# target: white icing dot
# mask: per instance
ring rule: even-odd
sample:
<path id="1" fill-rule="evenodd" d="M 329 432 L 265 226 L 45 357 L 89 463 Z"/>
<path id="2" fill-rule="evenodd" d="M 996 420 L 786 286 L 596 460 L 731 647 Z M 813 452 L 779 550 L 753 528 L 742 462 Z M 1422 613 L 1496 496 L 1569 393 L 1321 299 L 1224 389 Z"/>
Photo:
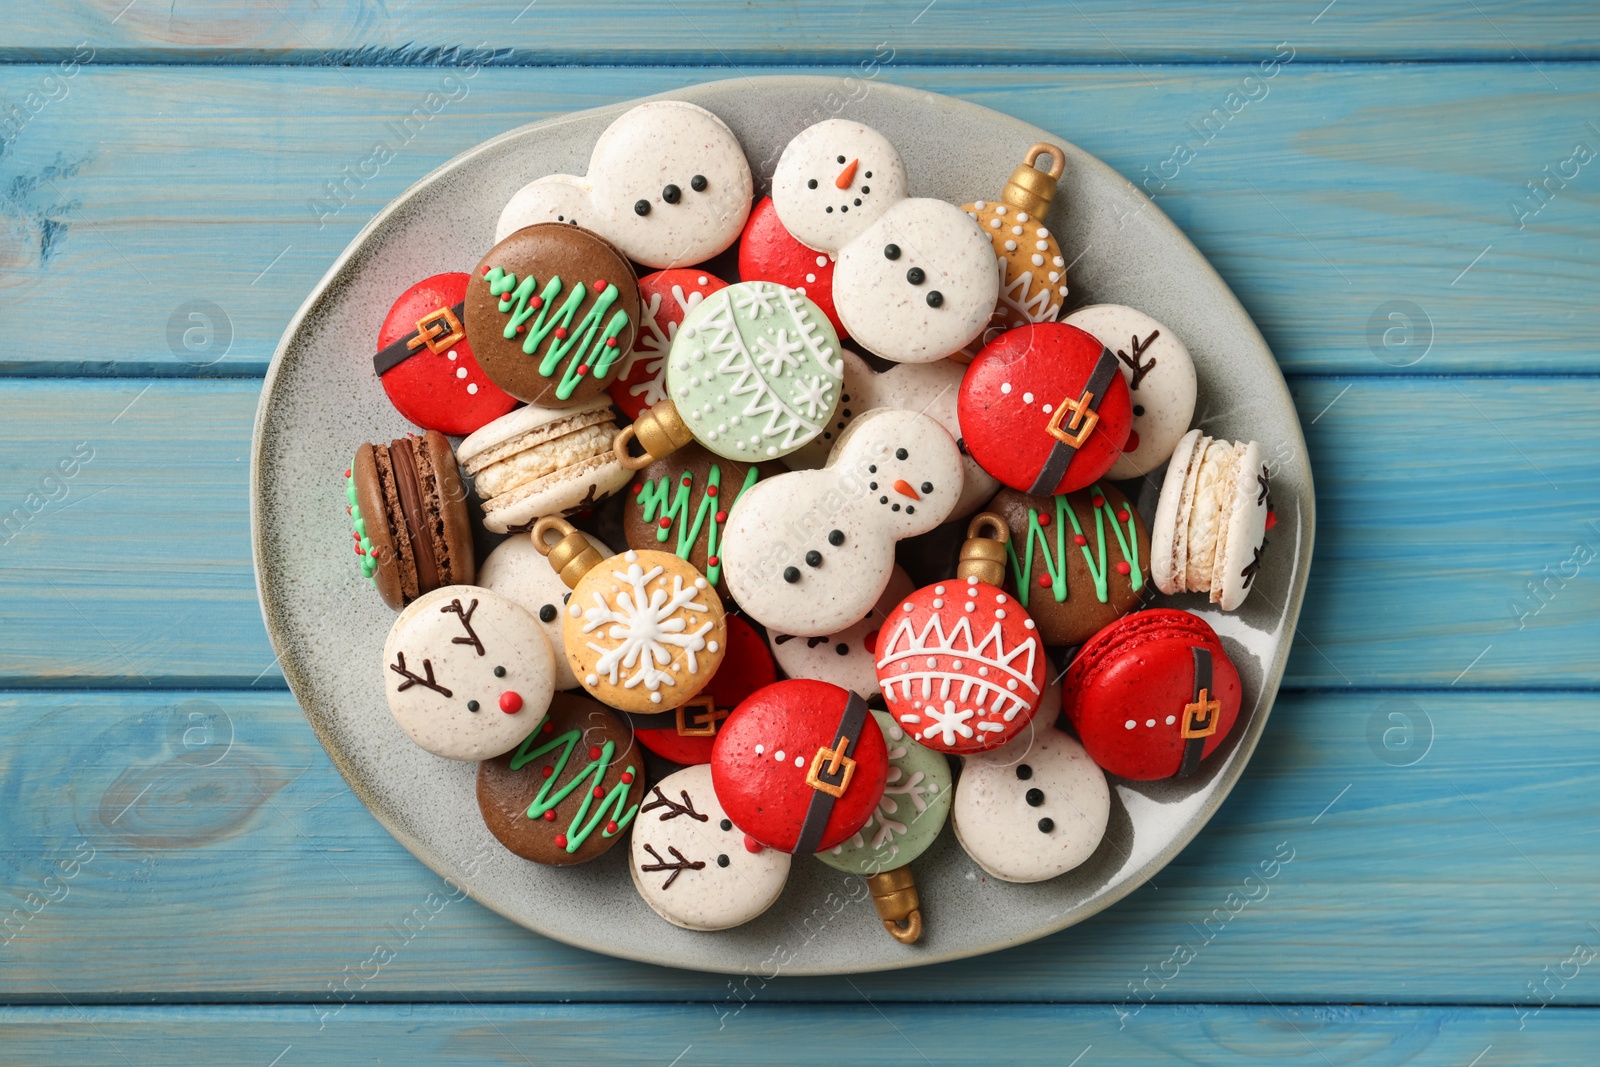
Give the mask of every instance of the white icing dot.
<path id="1" fill-rule="evenodd" d="M 903 739 L 904 733 L 898 725 L 891 723 L 890 730 L 890 738 L 897 741 Z"/>
<path id="2" fill-rule="evenodd" d="M 1058 291 L 1060 295 L 1064 297 L 1068 294 L 1068 290 L 1066 286 L 1061 286 Z"/>
<path id="3" fill-rule="evenodd" d="M 944 606 L 944 602 L 942 598 L 935 598 L 932 603 L 932 608 L 939 609 Z"/>
<path id="4" fill-rule="evenodd" d="M 984 666 L 980 666 L 978 670 L 979 677 L 987 677 L 989 671 L 988 667 Z"/>
<path id="5" fill-rule="evenodd" d="M 1045 240 L 1036 241 L 1036 250 L 1042 252 L 1048 250 L 1048 244 Z"/>
<path id="6" fill-rule="evenodd" d="M 971 612 L 975 610 L 975 603 L 970 601 L 965 604 L 965 611 Z"/>
<path id="7" fill-rule="evenodd" d="M 775 457 L 778 451 L 776 446 L 769 446 L 766 451 L 767 455 L 770 457 Z"/>
<path id="8" fill-rule="evenodd" d="M 930 781 L 927 786 L 928 792 L 935 793 L 939 790 L 938 783 Z"/>
<path id="9" fill-rule="evenodd" d="M 995 611 L 995 617 L 998 619 L 1003 619 L 1007 617 L 1007 614 L 1005 610 L 1001 608 L 997 608 Z"/>
<path id="10" fill-rule="evenodd" d="M 467 377 L 468 372 L 465 367 L 458 367 L 456 370 L 456 375 L 459 379 L 463 379 Z"/>
<path id="11" fill-rule="evenodd" d="M 1004 249 L 1009 252 L 1016 250 L 1017 246 L 1016 242 L 1013 240 L 1008 240 L 1004 242 Z"/>
<path id="12" fill-rule="evenodd" d="M 975 587 L 978 582 L 978 578 L 975 576 L 969 576 L 967 580 L 969 587 Z M 967 594 L 968 596 L 974 595 L 975 590 L 970 588 Z"/>
<path id="13" fill-rule="evenodd" d="M 962 661 L 958 659 L 953 660 L 951 666 L 953 670 L 960 670 L 962 666 Z"/>
<path id="14" fill-rule="evenodd" d="M 637 561 L 638 557 L 637 551 L 631 549 L 624 554 L 624 560 L 631 563 Z"/>
<path id="15" fill-rule="evenodd" d="M 796 291 L 802 295 L 806 295 L 807 292 L 806 287 L 802 286 L 798 287 Z"/>
<path id="16" fill-rule="evenodd" d="M 804 758 L 801 756 L 796 756 L 794 760 L 794 765 L 799 768 L 804 766 Z"/>
<path id="17" fill-rule="evenodd" d="M 1031 260 L 1034 266 L 1039 267 L 1044 266 L 1044 257 L 1040 254 L 1036 253 L 1032 256 Z"/>
<path id="18" fill-rule="evenodd" d="M 1007 602 L 1007 597 L 1003 594 L 998 594 L 996 597 L 996 603 L 1003 604 Z"/>
<path id="19" fill-rule="evenodd" d="M 1036 231 L 1036 236 L 1040 238 L 1049 238 L 1049 232 L 1047 228 L 1043 227 L 1039 227 Z"/>
<path id="20" fill-rule="evenodd" d="M 908 613 L 912 612 L 914 610 L 913 605 L 909 602 L 903 604 L 903 610 Z"/>
<path id="21" fill-rule="evenodd" d="M 1027 213 L 1019 211 L 1016 216 L 1018 222 L 1026 223 L 1029 217 Z"/>
<path id="22" fill-rule="evenodd" d="M 1012 388 L 1011 383 L 1007 382 L 1000 386 L 1002 394 L 1010 395 Z"/>
<path id="23" fill-rule="evenodd" d="M 1042 409 L 1043 413 L 1047 414 L 1051 413 L 1053 409 L 1053 405 L 1047 403 L 1047 404 L 1042 405 Z"/>
<path id="24" fill-rule="evenodd" d="M 755 755 L 763 755 L 765 750 L 763 744 L 757 744 L 754 749 Z"/>
<path id="25" fill-rule="evenodd" d="M 808 273 L 805 278 L 806 282 L 811 283 L 815 283 L 816 279 L 816 275 L 813 273 Z"/>
<path id="26" fill-rule="evenodd" d="M 934 594 L 942 596 L 946 591 L 945 586 L 941 584 L 935 586 Z"/>
<path id="27" fill-rule="evenodd" d="M 1031 630 L 1035 628 L 1035 622 L 1030 618 L 1025 620 L 1024 625 L 1025 629 Z"/>
<path id="28" fill-rule="evenodd" d="M 936 666 L 937 662 L 936 657 L 929 656 L 926 660 L 926 667 L 932 668 Z"/>
<path id="29" fill-rule="evenodd" d="M 1060 276 L 1059 272 L 1051 271 L 1048 275 L 1048 281 L 1052 283 L 1059 281 Z"/>
<path id="30" fill-rule="evenodd" d="M 706 275 L 702 275 L 697 277 L 697 285 L 702 286 L 708 284 L 708 279 Z"/>
<path id="31" fill-rule="evenodd" d="M 818 255 L 815 260 L 816 265 L 819 267 L 825 267 L 828 262 L 828 257 L 824 255 Z"/>
<path id="32" fill-rule="evenodd" d="M 786 759 L 786 755 L 784 751 L 780 749 L 775 754 L 775 762 L 782 762 Z"/>
<path id="33" fill-rule="evenodd" d="M 597 685 L 599 681 L 598 674 L 591 673 L 585 676 L 585 684 L 592 686 Z"/>
<path id="34" fill-rule="evenodd" d="M 973 206 L 979 210 L 984 210 L 987 206 L 986 201 L 980 200 L 974 202 Z"/>
<path id="35" fill-rule="evenodd" d="M 734 415 L 729 417 L 729 423 L 732 425 L 738 425 L 741 420 L 741 416 L 737 415 Z"/>
<path id="36" fill-rule="evenodd" d="M 1176 720 L 1175 716 L 1170 715 L 1166 717 L 1165 721 L 1167 725 L 1171 725 L 1175 724 Z"/>
<path id="37" fill-rule="evenodd" d="M 568 609 L 569 615 L 575 618 L 581 615 L 581 609 L 579 605 L 575 603 L 570 603 Z"/>
<path id="38" fill-rule="evenodd" d="M 1018 687 L 1017 679 L 1009 679 L 1007 682 L 1007 689 L 1015 691 Z"/>
<path id="39" fill-rule="evenodd" d="M 697 576 L 695 580 L 694 584 L 697 589 L 702 589 L 706 588 L 706 582 L 704 578 Z M 715 651 L 715 648 L 709 646 L 711 651 Z"/>
<path id="40" fill-rule="evenodd" d="M 1125 729 L 1131 730 L 1135 728 L 1136 724 L 1135 720 L 1130 719 L 1125 722 Z"/>
<path id="41" fill-rule="evenodd" d="M 452 349 L 447 353 L 447 358 L 451 361 L 457 360 L 458 354 L 456 350 Z"/>
<path id="42" fill-rule="evenodd" d="M 1022 226 L 1013 226 L 1011 230 L 1012 233 L 1017 236 L 1021 236 L 1024 232 Z"/>
<path id="43" fill-rule="evenodd" d="M 1156 720 L 1152 718 L 1152 719 L 1147 720 L 1145 724 L 1147 728 L 1153 728 L 1156 724 Z"/>
<path id="44" fill-rule="evenodd" d="M 707 437 L 708 440 L 714 440 L 718 439 L 719 435 L 718 431 L 713 430 L 708 432 Z"/>
<path id="45" fill-rule="evenodd" d="M 1002 204 L 997 204 L 995 207 L 995 212 L 997 216 L 1003 216 L 1006 212 L 1006 207 Z"/>
<path id="46" fill-rule="evenodd" d="M 1055 256 L 1052 261 L 1053 265 L 1059 267 L 1064 266 L 1064 259 L 1060 256 Z"/>
<path id="47" fill-rule="evenodd" d="M 679 332 L 679 336 L 690 339 L 694 338 L 696 335 L 696 327 L 688 326 Z"/>
<path id="48" fill-rule="evenodd" d="M 714 641 L 709 641 L 706 646 L 708 652 L 713 653 L 717 652 L 719 648 L 718 642 Z M 703 579 L 698 581 L 697 582 L 697 586 L 703 587 Z"/>
<path id="49" fill-rule="evenodd" d="M 721 405 L 726 404 L 726 394 L 719 394 L 715 399 L 716 404 Z"/>
<path id="50" fill-rule="evenodd" d="M 467 387 L 467 391 L 469 395 L 474 395 L 478 392 L 479 386 L 475 383 L 469 383 Z"/>
<path id="51" fill-rule="evenodd" d="M 1034 394 L 1030 391 L 1023 393 L 1023 402 L 1026 404 L 1031 404 L 1034 400 Z"/>
<path id="52" fill-rule="evenodd" d="M 996 218 L 992 218 L 990 221 L 991 228 L 999 229 L 1002 225 L 1000 219 Z"/>
<path id="53" fill-rule="evenodd" d="M 651 693 L 650 699 L 652 703 L 660 703 L 662 700 L 661 692 L 657 691 Z"/>

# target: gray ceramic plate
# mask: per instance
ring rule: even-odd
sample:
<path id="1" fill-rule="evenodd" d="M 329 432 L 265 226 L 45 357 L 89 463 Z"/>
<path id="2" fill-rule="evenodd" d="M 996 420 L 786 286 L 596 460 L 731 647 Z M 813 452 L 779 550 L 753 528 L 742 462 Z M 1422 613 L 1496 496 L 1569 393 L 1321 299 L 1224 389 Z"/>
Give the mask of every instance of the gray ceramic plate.
<path id="1" fill-rule="evenodd" d="M 1208 820 L 1237 780 L 1257 743 L 1280 682 L 1306 585 L 1315 519 L 1311 476 L 1295 408 L 1271 352 L 1238 300 L 1184 235 L 1124 178 L 1055 134 L 970 103 L 893 85 L 810 77 L 768 77 L 712 83 L 669 94 L 713 110 L 739 135 L 760 181 L 769 177 L 783 145 L 804 127 L 831 115 L 858 119 L 884 132 L 905 156 L 912 193 L 960 203 L 995 196 L 1030 144 L 1046 140 L 1066 147 L 1066 168 L 1049 222 L 1073 268 L 1068 306 L 1111 301 L 1139 307 L 1177 331 L 1195 356 L 1200 380 L 1199 420 L 1210 435 L 1261 441 L 1271 459 L 1278 524 L 1253 593 L 1241 611 L 1224 617 L 1196 595 L 1173 600 L 1213 622 L 1246 681 L 1246 713 L 1230 741 L 1195 778 L 1179 784 L 1115 782 L 1112 827 L 1096 855 L 1075 871 L 1047 883 L 1011 886 L 985 877 L 947 833 L 914 867 L 927 921 L 925 940 L 909 948 L 886 937 L 860 880 L 802 858 L 778 904 L 746 927 L 719 933 L 692 933 L 662 922 L 635 894 L 622 847 L 579 869 L 542 869 L 501 849 L 482 824 L 474 797 L 474 765 L 433 758 L 406 740 L 386 708 L 378 659 L 393 615 L 360 577 L 350 552 L 341 473 L 360 442 L 391 439 L 410 428 L 387 403 L 368 360 L 383 315 L 401 287 L 435 272 L 468 270 L 490 244 L 500 207 L 524 182 L 551 172 L 584 173 L 591 146 L 605 126 L 636 100 L 527 126 L 485 142 L 421 180 L 367 225 L 308 298 L 283 336 L 264 383 L 251 454 L 253 550 L 265 621 L 286 678 L 320 740 L 356 794 L 391 833 L 430 868 L 457 881 L 479 902 L 541 934 L 602 953 L 684 968 L 817 974 L 889 969 L 964 957 L 1012 946 L 1077 923 L 1123 897 L 1168 863 Z M 1152 515 L 1156 485 L 1139 502 Z"/>

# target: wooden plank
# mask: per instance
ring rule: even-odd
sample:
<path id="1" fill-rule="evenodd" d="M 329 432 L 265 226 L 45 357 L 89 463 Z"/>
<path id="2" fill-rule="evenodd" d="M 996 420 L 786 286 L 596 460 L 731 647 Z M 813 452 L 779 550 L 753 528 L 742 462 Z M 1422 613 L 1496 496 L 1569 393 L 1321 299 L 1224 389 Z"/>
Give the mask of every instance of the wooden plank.
<path id="1" fill-rule="evenodd" d="M 1600 548 L 1600 518 L 1593 510 L 1600 479 L 1592 458 L 1600 448 L 1600 382 L 1595 379 L 1364 379 L 1303 380 L 1294 385 L 1318 483 L 1320 527 L 1309 589 L 1286 684 L 1332 686 L 1573 687 L 1600 683 L 1595 656 L 1600 597 L 1591 558 Z M 0 683 L 10 685 L 281 686 L 260 619 L 249 556 L 246 468 L 258 386 L 255 381 L 106 381 L 14 380 L 0 384 L 0 476 L 7 488 L 0 507 L 0 612 L 7 621 L 0 649 Z M 59 464 L 90 451 L 71 478 L 59 478 Z M 351 596 L 370 595 L 352 577 Z"/>
<path id="2" fill-rule="evenodd" d="M 1282 1007 L 1267 1005 L 1153 1009 L 1138 1025 L 1119 1030 L 1101 1006 L 1026 1006 L 878 1005 L 853 996 L 850 1004 L 795 1006 L 754 1003 L 723 1026 L 701 1006 L 413 1005 L 354 1007 L 322 1030 L 306 1007 L 7 1008 L 0 1011 L 0 1033 L 15 1062 L 48 1067 L 99 1067 L 118 1058 L 129 1063 L 262 1063 L 279 1054 L 288 1063 L 427 1065 L 645 1063 L 694 1067 L 775 1062 L 970 1065 L 1005 1055 L 1008 1062 L 1111 1065 L 1336 1063 L 1343 1067 L 1377 1067 L 1404 1062 L 1490 1067 L 1536 1063 L 1550 1067 L 1589 1067 L 1593 1062 L 1594 1010 L 1551 1010 L 1520 1032 L 1514 1011 L 1502 1008 Z"/>
<path id="3" fill-rule="evenodd" d="M 1298 55 L 1271 79 L 1243 81 L 1256 67 L 882 68 L 879 78 L 962 96 L 1057 130 L 1149 188 L 1233 285 L 1290 373 L 1588 373 L 1600 370 L 1595 213 L 1594 167 L 1571 161 L 1576 143 L 1600 152 L 1600 69 L 1586 65 L 1315 66 Z M 425 69 L 147 68 L 104 70 L 89 63 L 65 81 L 41 67 L 0 67 L 0 97 L 18 101 L 56 77 L 57 99 L 40 104 L 0 157 L 10 240 L 0 253 L 0 330 L 16 340 L 0 358 L 0 374 L 259 375 L 294 309 L 362 224 L 421 175 L 473 144 L 522 122 L 735 74 L 798 68 L 625 68 L 576 78 L 566 69 Z M 36 329 L 41 321 L 73 323 L 72 341 Z M 382 166 L 370 161 L 380 140 L 394 157 Z M 1536 201 L 1525 182 L 1549 182 Z M 398 126 L 421 107 L 426 120 Z"/>
<path id="4" fill-rule="evenodd" d="M 13 61 L 56 56 L 85 41 L 114 62 L 429 64 L 469 47 L 491 51 L 500 62 L 526 64 L 853 62 L 881 40 L 893 45 L 901 62 L 987 63 L 1140 62 L 1246 58 L 1286 37 L 1319 57 L 1343 59 L 1484 59 L 1525 61 L 1595 55 L 1600 49 L 1600 22 L 1590 7 L 1559 2 L 1489 3 L 1465 11 L 1446 0 L 1422 0 L 1399 8 L 1371 0 L 1345 0 L 1336 6 L 1271 0 L 1251 4 L 1248 17 L 1219 18 L 1214 8 L 1200 2 L 1119 4 L 1109 0 L 1084 0 L 1042 18 L 1036 6 L 1013 0 L 986 4 L 980 17 L 969 8 L 911 0 L 865 6 L 840 0 L 798 5 L 735 5 L 709 0 L 682 0 L 666 6 L 633 1 L 609 5 L 603 22 L 576 0 L 452 2 L 397 6 L 288 0 L 281 3 L 184 9 L 106 0 L 78 0 L 19 11 L 0 59 Z"/>
<path id="5" fill-rule="evenodd" d="M 0 924 L 0 1001 L 317 1000 L 328 1013 L 353 1000 L 696 1000 L 708 1016 L 738 1009 L 741 999 L 798 1000 L 1102 1002 L 1098 1017 L 1114 1032 L 1113 1004 L 1143 1025 L 1151 1007 L 1188 1002 L 1415 1002 L 1523 1005 L 1551 972 L 1568 979 L 1542 996 L 1564 1005 L 1600 1003 L 1600 983 L 1576 980 L 1562 964 L 1577 943 L 1600 945 L 1585 917 L 1600 885 L 1592 810 L 1600 757 L 1594 694 L 1436 692 L 1290 693 L 1281 697 L 1250 769 L 1209 826 L 1154 882 L 1085 924 L 1023 947 L 958 963 L 852 978 L 749 980 L 666 970 L 599 957 L 530 934 L 465 899 L 393 841 L 343 785 L 287 693 L 8 693 L 0 706 Z M 929 921 L 960 921 L 924 898 Z"/>

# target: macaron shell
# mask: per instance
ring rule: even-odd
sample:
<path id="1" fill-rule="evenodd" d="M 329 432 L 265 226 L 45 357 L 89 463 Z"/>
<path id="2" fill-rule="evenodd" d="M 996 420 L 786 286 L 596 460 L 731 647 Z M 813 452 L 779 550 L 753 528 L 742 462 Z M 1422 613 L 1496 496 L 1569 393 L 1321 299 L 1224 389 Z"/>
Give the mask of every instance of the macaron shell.
<path id="1" fill-rule="evenodd" d="M 848 336 L 833 304 L 832 289 L 835 262 L 829 255 L 804 245 L 785 229 L 772 199 L 768 196 L 756 204 L 745 226 L 738 250 L 738 269 L 741 280 L 769 281 L 795 289 L 808 297 L 821 309 L 842 339 Z"/>
<path id="2" fill-rule="evenodd" d="M 1151 575 L 1158 588 L 1169 595 L 1181 592 L 1187 554 L 1184 543 L 1188 524 L 1187 512 L 1195 453 L 1203 437 L 1201 430 L 1195 429 L 1185 434 L 1176 447 L 1168 465 L 1151 531 Z"/>
<path id="3" fill-rule="evenodd" d="M 954 794 L 951 769 L 947 757 L 917 744 L 886 712 L 876 710 L 871 713 L 887 740 L 889 765 L 884 793 L 874 813 L 857 833 L 841 844 L 815 854 L 818 860 L 835 869 L 865 875 L 896 869 L 914 861 L 936 840 L 947 819 Z"/>
<path id="4" fill-rule="evenodd" d="M 483 523 L 486 529 L 496 533 L 525 532 L 540 518 L 549 515 L 563 515 L 588 507 L 628 485 L 630 473 L 609 452 L 564 468 L 485 503 Z"/>
<path id="5" fill-rule="evenodd" d="M 727 651 L 710 682 L 698 695 L 699 699 L 710 698 L 710 709 L 695 708 L 694 715 L 710 714 L 712 726 L 719 732 L 725 717 L 753 692 L 777 681 L 777 672 L 773 658 L 760 634 L 741 618 L 730 616 L 725 618 Z M 686 765 L 707 764 L 711 759 L 716 735 L 701 736 L 697 733 L 682 735 L 675 724 L 672 728 L 635 728 L 635 735 L 646 748 L 673 762 Z M 698 723 L 690 719 L 687 724 L 692 731 L 698 729 Z"/>
<path id="6" fill-rule="evenodd" d="M 400 551 L 378 469 L 375 445 L 362 444 L 351 462 L 357 497 L 357 506 L 363 517 L 367 537 L 372 546 L 370 554 L 376 563 L 373 579 L 375 587 L 385 604 L 396 610 L 403 608 L 406 602 L 405 589 L 407 584 L 401 563 Z M 410 587 L 415 587 L 415 567 L 410 570 Z"/>
<path id="7" fill-rule="evenodd" d="M 1234 445 L 1230 442 L 1214 439 L 1205 439 L 1203 457 L 1194 467 L 1193 489 L 1188 512 L 1188 527 L 1185 539 L 1187 558 L 1183 573 L 1184 587 L 1192 591 L 1209 590 L 1215 565 L 1225 532 L 1224 524 L 1232 501 L 1234 478 L 1236 471 Z"/>
<path id="8" fill-rule="evenodd" d="M 701 764 L 677 771 L 654 786 L 642 805 L 631 835 L 630 868 L 633 882 L 642 899 L 662 918 L 685 929 L 712 931 L 732 928 L 758 917 L 779 898 L 787 879 L 793 859 L 786 853 L 765 847 L 748 848 L 744 832 L 734 825 L 716 799 L 710 768 Z"/>
<path id="9" fill-rule="evenodd" d="M 717 797 L 735 824 L 764 846 L 790 852 L 796 847 L 804 819 L 817 792 L 805 780 L 820 749 L 834 747 L 838 726 L 851 693 L 837 686 L 813 680 L 786 680 L 767 686 L 748 697 L 724 723 L 714 746 L 711 767 Z M 855 760 L 855 770 L 842 795 L 835 799 L 817 846 L 819 852 L 840 844 L 864 826 L 881 800 L 887 776 L 887 748 L 876 720 L 867 715 L 858 740 L 845 754 Z"/>
<path id="10" fill-rule="evenodd" d="M 1259 443 L 1252 441 L 1246 444 L 1237 457 L 1234 486 L 1225 539 L 1221 549 L 1219 564 L 1213 576 L 1211 600 L 1227 612 L 1242 605 L 1256 579 L 1270 505 L 1270 476 Z"/>
<path id="11" fill-rule="evenodd" d="M 1036 720 L 1035 727 L 1006 746 L 966 759 L 950 814 L 960 846 L 990 876 L 1012 883 L 1033 883 L 1053 878 L 1082 864 L 1094 854 L 1105 834 L 1110 814 L 1110 790 L 1104 774 L 1078 742 L 1062 731 Z"/>
<path id="12" fill-rule="evenodd" d="M 605 423 L 614 419 L 608 396 L 601 395 L 564 409 L 529 405 L 520 407 L 485 426 L 462 441 L 456 448 L 457 459 L 463 470 L 475 476 L 486 468 L 518 452 L 561 437 L 583 427 Z"/>
<path id="13" fill-rule="evenodd" d="M 544 714 L 554 691 L 553 652 L 539 623 L 517 603 L 480 587 L 453 584 L 416 598 L 396 619 L 383 649 L 382 679 L 390 710 L 405 733 L 423 749 L 450 760 L 485 760 L 516 747 Z"/>
<path id="14" fill-rule="evenodd" d="M 478 584 L 518 603 L 538 620 L 554 651 L 554 687 L 558 690 L 571 690 L 580 686 L 564 653 L 562 626 L 569 590 L 527 535 L 513 535 L 495 547 L 484 560 L 478 574 Z M 603 557 L 611 557 L 613 551 L 595 537 L 585 532 L 585 537 Z"/>
<path id="15" fill-rule="evenodd" d="M 515 407 L 518 401 L 494 384 L 478 365 L 469 341 L 463 336 L 443 352 L 435 353 L 425 346 L 380 376 L 380 383 L 400 414 L 418 426 L 452 435 L 469 434 Z M 411 285 L 392 305 L 379 330 L 377 349 L 381 350 L 403 338 L 415 337 L 420 321 L 442 308 L 448 310 L 464 300 L 470 275 L 462 272 L 437 274 Z"/>
<path id="16" fill-rule="evenodd" d="M 476 571 L 471 519 L 466 504 L 467 492 L 460 478 L 459 469 L 447 438 L 439 431 L 428 431 L 421 440 L 420 447 L 426 454 L 427 466 L 431 468 L 432 476 L 424 475 L 424 505 L 433 524 L 435 540 L 445 548 L 449 562 L 447 579 L 442 572 L 441 580 L 451 584 L 465 585 L 473 583 Z"/>
<path id="17" fill-rule="evenodd" d="M 1129 385 L 1134 412 L 1129 440 L 1106 476 L 1115 481 L 1142 476 L 1166 462 L 1190 425 L 1197 398 L 1197 377 L 1191 354 L 1176 333 L 1143 312 L 1123 305 L 1101 304 L 1078 308 L 1062 321 L 1089 332 L 1118 355 L 1120 372 Z"/>
<path id="18" fill-rule="evenodd" d="M 708 295 L 726 287 L 727 282 L 703 270 L 675 268 L 644 275 L 639 281 L 642 322 L 632 351 L 620 365 L 616 378 L 608 387 L 608 392 L 619 410 L 629 419 L 636 419 L 649 407 L 667 398 L 665 379 L 666 361 L 676 330 L 688 313 Z"/>

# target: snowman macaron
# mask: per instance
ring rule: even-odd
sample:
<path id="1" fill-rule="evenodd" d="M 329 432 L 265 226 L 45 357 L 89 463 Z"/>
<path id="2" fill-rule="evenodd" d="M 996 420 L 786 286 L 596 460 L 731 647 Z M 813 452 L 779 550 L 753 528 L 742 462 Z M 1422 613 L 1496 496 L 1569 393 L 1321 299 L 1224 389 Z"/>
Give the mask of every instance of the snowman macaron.
<path id="1" fill-rule="evenodd" d="M 564 653 L 563 618 L 570 591 L 544 555 L 539 553 L 529 536 L 511 536 L 494 548 L 478 569 L 478 584 L 519 604 L 535 617 L 543 628 L 553 650 L 554 689 L 561 691 L 578 688 L 579 684 Z M 585 533 L 585 538 L 604 557 L 613 556 L 611 549 L 592 535 Z"/>
<path id="2" fill-rule="evenodd" d="M 904 164 L 891 144 L 877 131 L 857 123 L 833 118 L 806 128 L 785 147 L 773 178 L 773 202 L 782 225 L 801 243 L 836 258 L 832 290 L 834 308 L 848 335 L 868 350 L 891 361 L 921 363 L 955 354 L 982 333 L 1000 296 L 992 246 L 975 219 L 956 206 L 940 200 L 908 197 Z"/>
<path id="3" fill-rule="evenodd" d="M 952 436 L 934 418 L 911 411 L 884 409 L 857 418 L 840 438 L 826 468 L 785 473 L 756 483 L 737 500 L 724 531 L 721 557 L 727 590 L 749 615 L 775 631 L 802 637 L 830 635 L 864 618 L 891 579 L 896 541 L 928 532 L 946 520 L 962 493 L 962 457 Z"/>
<path id="4" fill-rule="evenodd" d="M 1121 454 L 1105 476 L 1117 481 L 1142 476 L 1166 463 L 1191 424 L 1197 397 L 1197 374 L 1189 350 L 1173 331 L 1145 313 L 1123 305 L 1100 304 L 1081 307 L 1062 320 L 1092 335 L 1117 357 L 1120 374 L 1129 386 L 1133 416 L 1132 427 Z"/>
<path id="5" fill-rule="evenodd" d="M 864 618 L 833 634 L 804 637 L 769 629 L 768 638 L 775 660 L 787 677 L 822 680 L 855 692 L 868 700 L 882 694 L 877 674 L 875 652 L 880 638 L 880 629 L 889 622 L 891 613 L 916 588 L 908 574 L 896 564 L 882 594 Z"/>
<path id="6" fill-rule="evenodd" d="M 687 102 L 666 100 L 644 103 L 624 113 L 601 134 L 592 152 L 586 177 L 558 174 L 541 177 L 520 189 L 502 211 L 496 230 L 497 243 L 517 230 L 539 222 L 568 222 L 598 233 L 634 261 L 658 269 L 698 264 L 727 249 L 739 237 L 751 208 L 754 180 L 737 137 L 714 113 Z"/>

